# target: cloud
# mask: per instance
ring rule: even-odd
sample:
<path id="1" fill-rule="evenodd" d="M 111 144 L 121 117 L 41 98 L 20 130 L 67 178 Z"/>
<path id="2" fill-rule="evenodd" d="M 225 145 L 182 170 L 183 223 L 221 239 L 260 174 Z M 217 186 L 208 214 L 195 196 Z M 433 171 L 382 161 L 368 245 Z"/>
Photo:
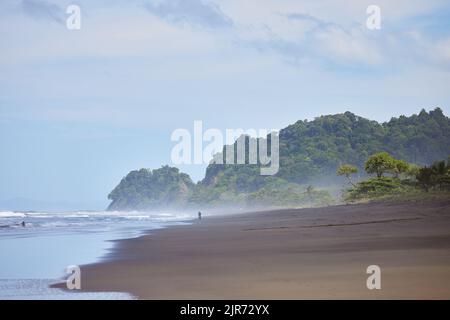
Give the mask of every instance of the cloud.
<path id="1" fill-rule="evenodd" d="M 336 63 L 342 63 L 346 64 L 351 62 L 371 65 L 381 62 L 381 55 L 378 47 L 371 42 L 371 38 L 362 25 L 357 25 L 350 28 L 346 28 L 336 23 L 329 22 L 309 14 L 299 13 L 291 13 L 284 16 L 288 19 L 310 22 L 313 26 L 306 34 L 303 45 L 310 47 L 309 53 L 326 60 Z"/>
<path id="2" fill-rule="evenodd" d="M 289 13 L 287 14 L 282 14 L 282 16 L 286 17 L 286 18 L 294 20 L 298 20 L 310 22 L 318 26 L 322 26 L 332 25 L 331 23 L 327 22 L 309 14 L 299 13 Z"/>
<path id="3" fill-rule="evenodd" d="M 343 6 L 337 1 L 329 0 L 325 6 L 316 2 L 300 2 L 296 0 L 277 1 L 273 0 L 218 0 L 135 0 L 134 5 L 130 6 L 119 2 L 103 0 L 92 4 L 86 0 L 77 0 L 91 8 L 92 16 L 85 19 L 89 32 L 70 33 L 70 46 L 66 42 L 67 31 L 47 23 L 36 23 L 27 19 L 17 19 L 13 13 L 0 20 L 0 30 L 13 30 L 28 37 L 28 42 L 18 42 L 13 32 L 4 32 L 0 45 L 2 52 L 0 65 L 9 65 L 13 62 L 48 60 L 53 57 L 65 61 L 77 59 L 143 57 L 154 59 L 170 55 L 176 60 L 188 59 L 186 53 L 200 55 L 213 59 L 227 50 L 254 49 L 245 51 L 269 53 L 268 58 L 304 65 L 340 67 L 364 70 L 392 65 L 408 66 L 414 64 L 448 64 L 450 47 L 444 19 L 436 21 L 435 5 L 417 4 L 405 13 L 388 1 L 382 5 L 383 25 L 380 31 L 367 30 L 364 23 L 367 16 L 364 3 L 352 0 L 352 6 Z M 34 18 L 60 22 L 66 17 L 61 3 L 54 0 L 23 0 L 14 3 L 17 8 Z M 425 24 L 420 9 L 425 11 L 428 18 Z M 430 19 L 433 23 L 433 28 L 427 28 Z M 420 37 L 408 36 L 415 31 Z M 97 46 L 100 38 L 103 46 Z M 225 28 L 219 33 L 217 28 Z M 7 7 L 2 14 L 7 14 Z M 180 27 L 188 25 L 192 28 Z"/>
<path id="4" fill-rule="evenodd" d="M 364 67 L 379 65 L 383 61 L 381 47 L 385 45 L 384 41 L 377 41 L 376 35 L 372 34 L 361 24 L 345 27 L 336 23 L 327 21 L 307 13 L 291 12 L 289 13 L 277 13 L 271 23 L 265 26 L 266 33 L 244 35 L 241 39 L 240 44 L 262 51 L 271 51 L 284 57 L 288 62 L 298 64 L 314 62 L 318 64 Z"/>
<path id="5" fill-rule="evenodd" d="M 341 0 L 310 1 L 288 0 L 246 0 L 220 0 L 219 4 L 225 13 L 232 18 L 235 26 L 236 42 L 245 47 L 280 56 L 285 61 L 305 64 L 314 62 L 315 66 L 348 67 L 365 71 L 369 68 L 379 68 L 394 65 L 408 67 L 413 64 L 428 64 L 448 61 L 448 45 L 445 40 L 448 36 L 448 15 L 442 13 L 448 11 L 448 2 L 437 0 L 424 1 L 416 0 L 400 0 L 396 1 L 380 0 L 376 3 L 381 7 L 382 30 L 368 30 L 366 26 L 367 14 L 366 10 L 368 5 L 373 4 L 370 0 L 348 0 L 344 6 Z M 407 36 L 407 31 L 417 30 L 427 40 L 424 45 Z M 435 55 L 427 54 L 421 47 L 429 48 Z M 430 17 L 425 23 L 422 17 Z"/>
<path id="6" fill-rule="evenodd" d="M 21 9 L 26 15 L 35 19 L 52 21 L 60 24 L 64 24 L 64 10 L 55 4 L 44 1 L 38 0 L 22 0 L 20 4 Z"/>
<path id="7" fill-rule="evenodd" d="M 154 15 L 163 19 L 172 24 L 187 24 L 196 27 L 219 28 L 229 27 L 233 25 L 232 20 L 223 13 L 218 5 L 209 1 L 207 2 L 203 0 L 167 0 L 162 2 L 158 1 L 152 1 L 146 4 L 145 8 Z"/>
<path id="8" fill-rule="evenodd" d="M 361 27 L 357 27 L 347 30 L 338 26 L 329 26 L 314 33 L 311 37 L 311 41 L 316 54 L 329 61 L 336 63 L 351 64 L 351 63 L 365 65 L 379 65 L 382 61 L 382 54 L 379 45 L 380 42 L 374 41 Z"/>

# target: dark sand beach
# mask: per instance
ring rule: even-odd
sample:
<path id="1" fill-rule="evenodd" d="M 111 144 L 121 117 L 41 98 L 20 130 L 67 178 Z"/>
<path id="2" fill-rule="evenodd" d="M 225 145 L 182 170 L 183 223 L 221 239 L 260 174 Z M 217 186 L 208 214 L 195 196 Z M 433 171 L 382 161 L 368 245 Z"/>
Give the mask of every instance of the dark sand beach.
<path id="1" fill-rule="evenodd" d="M 187 226 L 178 226 L 156 231 L 136 239 L 120 240 L 104 262 L 82 267 L 82 288 L 87 291 L 118 291 L 129 292 L 142 299 L 327 299 L 398 299 L 405 298 L 450 299 L 450 199 L 429 202 L 378 203 L 335 206 L 320 208 L 279 210 L 213 217 L 205 211 L 202 220 Z M 381 290 L 368 290 L 366 286 L 366 268 L 370 265 L 378 265 L 381 269 Z"/>

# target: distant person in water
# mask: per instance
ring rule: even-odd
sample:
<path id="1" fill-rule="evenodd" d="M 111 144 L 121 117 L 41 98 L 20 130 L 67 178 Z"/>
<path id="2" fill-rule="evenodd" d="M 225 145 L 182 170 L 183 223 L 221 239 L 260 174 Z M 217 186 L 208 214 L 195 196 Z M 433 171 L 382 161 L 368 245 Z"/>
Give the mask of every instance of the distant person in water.
<path id="1" fill-rule="evenodd" d="M 20 225 L 23 227 L 27 226 L 26 225 L 25 221 L 22 221 Z"/>
<path id="2" fill-rule="evenodd" d="M 199 210 L 198 215 L 198 219 L 201 220 L 201 216 L 202 214 Z"/>

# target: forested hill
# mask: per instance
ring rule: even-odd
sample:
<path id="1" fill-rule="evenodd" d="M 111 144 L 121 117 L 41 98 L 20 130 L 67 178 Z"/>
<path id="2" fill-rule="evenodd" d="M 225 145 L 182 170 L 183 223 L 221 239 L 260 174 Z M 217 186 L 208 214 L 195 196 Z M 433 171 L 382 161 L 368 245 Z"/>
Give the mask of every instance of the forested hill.
<path id="1" fill-rule="evenodd" d="M 225 165 L 213 164 L 208 166 L 204 180 L 196 185 L 192 183 L 189 177 L 174 168 L 164 167 L 153 172 L 149 170 L 133 171 L 121 182 L 108 197 L 113 201 L 110 208 L 117 209 L 133 209 L 174 204 L 185 205 L 190 203 L 199 204 L 207 203 L 214 204 L 226 202 L 233 203 L 266 197 L 282 190 L 281 195 L 292 192 L 298 195 L 299 186 L 306 186 L 319 180 L 336 177 L 336 170 L 340 164 L 352 164 L 362 169 L 365 162 L 370 155 L 383 151 L 387 151 L 396 158 L 420 165 L 430 164 L 436 160 L 446 159 L 450 154 L 450 119 L 444 115 L 440 107 L 430 112 L 422 110 L 418 115 L 394 117 L 388 122 L 382 124 L 357 116 L 350 112 L 341 114 L 321 116 L 311 121 L 298 121 L 280 131 L 280 168 L 276 176 L 261 176 L 258 165 Z"/>
<path id="2" fill-rule="evenodd" d="M 167 166 L 163 166 L 162 168 L 153 170 L 145 169 L 141 169 L 137 171 L 131 171 L 108 196 L 109 199 L 113 200 L 108 209 L 111 210 L 143 210 L 149 208 L 172 207 L 180 206 L 186 203 L 190 194 L 194 187 L 194 184 L 188 174 L 180 173 L 178 169 Z"/>
<path id="3" fill-rule="evenodd" d="M 382 124 L 357 116 L 350 112 L 341 114 L 321 116 L 311 121 L 301 120 L 281 130 L 279 135 L 280 143 L 280 168 L 276 177 L 288 181 L 303 184 L 308 183 L 322 177 L 335 176 L 336 169 L 341 164 L 348 163 L 362 168 L 369 155 L 385 150 L 397 158 L 420 165 L 429 164 L 438 159 L 447 159 L 450 153 L 450 119 L 444 115 L 440 107 L 428 113 L 424 109 L 417 115 L 399 117 Z M 229 165 L 210 165 L 207 169 L 203 184 L 210 185 L 223 185 L 233 186 L 240 191 L 252 191 L 265 184 L 264 180 L 275 180 L 259 175 L 259 169 L 255 166 Z"/>
<path id="4" fill-rule="evenodd" d="M 400 116 L 382 124 L 357 116 L 350 112 L 339 114 L 319 117 L 312 121 L 299 121 L 280 131 L 280 135 L 282 155 L 287 158 L 302 156 L 309 157 L 318 168 L 328 167 L 334 171 L 340 162 L 351 163 L 361 166 L 368 156 L 379 151 L 386 151 L 398 158 L 418 164 L 429 164 L 436 160 L 449 155 L 450 147 L 450 119 L 444 115 L 442 109 L 438 108 L 428 113 L 423 109 L 419 114 L 408 117 Z"/>

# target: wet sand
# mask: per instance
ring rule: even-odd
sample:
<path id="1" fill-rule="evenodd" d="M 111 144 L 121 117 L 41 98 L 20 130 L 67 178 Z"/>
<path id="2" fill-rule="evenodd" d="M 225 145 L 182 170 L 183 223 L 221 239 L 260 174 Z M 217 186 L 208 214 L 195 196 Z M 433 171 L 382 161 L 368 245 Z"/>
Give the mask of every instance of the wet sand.
<path id="1" fill-rule="evenodd" d="M 205 211 L 202 220 L 187 226 L 179 226 L 153 231 L 148 235 L 136 239 L 120 240 L 104 262 L 82 267 L 82 288 L 87 291 L 114 291 L 129 292 L 141 299 L 384 299 L 450 299 L 450 199 L 429 202 L 379 203 L 335 206 L 323 208 L 279 210 L 213 217 Z M 366 268 L 370 265 L 378 265 L 381 269 L 381 290 L 368 290 L 366 286 Z"/>

